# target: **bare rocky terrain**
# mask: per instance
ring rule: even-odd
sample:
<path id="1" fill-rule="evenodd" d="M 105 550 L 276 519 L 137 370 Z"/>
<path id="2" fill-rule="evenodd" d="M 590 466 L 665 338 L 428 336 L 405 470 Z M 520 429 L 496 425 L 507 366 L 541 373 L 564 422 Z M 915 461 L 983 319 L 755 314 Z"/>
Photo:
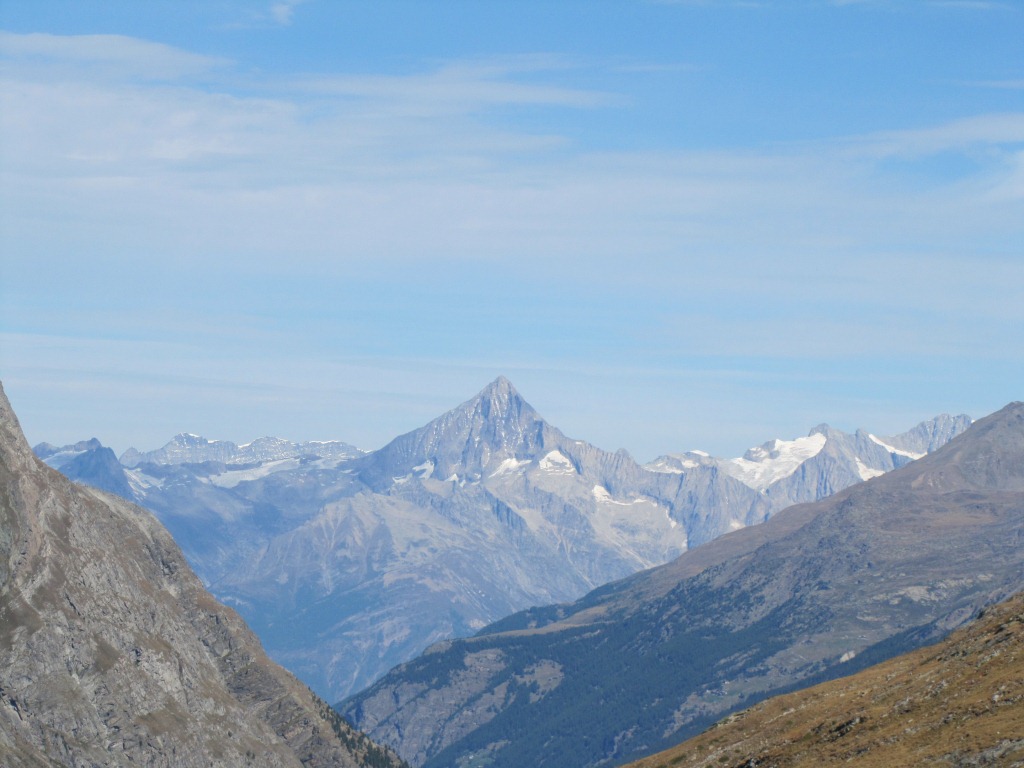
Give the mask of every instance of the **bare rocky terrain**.
<path id="1" fill-rule="evenodd" d="M 321 766 L 399 768 L 401 761 L 346 725 L 299 681 L 267 658 L 255 636 L 234 611 L 214 601 L 194 575 L 170 535 L 149 512 L 103 491 L 77 486 L 34 456 L 0 387 L 0 764 L 10 768 L 45 766 L 141 766 L 181 768 L 219 766 Z"/>

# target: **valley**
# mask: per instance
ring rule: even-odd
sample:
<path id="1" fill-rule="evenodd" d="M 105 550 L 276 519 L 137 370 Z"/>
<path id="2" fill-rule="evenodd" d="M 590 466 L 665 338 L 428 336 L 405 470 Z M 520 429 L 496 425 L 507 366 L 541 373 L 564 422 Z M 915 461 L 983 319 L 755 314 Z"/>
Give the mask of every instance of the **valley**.
<path id="1" fill-rule="evenodd" d="M 273 656 L 331 702 L 357 692 L 436 642 L 474 634 L 489 624 L 531 606 L 569 602 L 602 585 L 664 563 L 728 532 L 760 523 L 794 503 L 817 500 L 853 484 L 904 465 L 962 432 L 971 422 L 967 416 L 940 416 L 898 436 L 879 438 L 861 430 L 851 435 L 821 424 L 803 439 L 770 441 L 737 459 L 718 459 L 699 451 L 663 456 L 644 466 L 622 451 L 611 453 L 566 435 L 546 422 L 503 376 L 468 401 L 376 451 L 363 452 L 344 442 L 297 443 L 264 437 L 244 446 L 182 433 L 157 451 L 127 450 L 118 462 L 111 451 L 89 441 L 63 448 L 36 446 L 40 456 L 75 480 L 123 494 L 152 510 L 167 526 L 210 591 L 239 610 Z"/>

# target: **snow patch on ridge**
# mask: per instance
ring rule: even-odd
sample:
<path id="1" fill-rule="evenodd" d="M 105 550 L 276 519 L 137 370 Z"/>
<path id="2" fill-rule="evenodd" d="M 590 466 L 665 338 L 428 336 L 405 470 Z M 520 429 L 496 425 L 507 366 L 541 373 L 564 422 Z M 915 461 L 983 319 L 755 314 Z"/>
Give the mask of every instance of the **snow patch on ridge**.
<path id="1" fill-rule="evenodd" d="M 739 481 L 756 490 L 764 490 L 776 482 L 794 474 L 801 464 L 817 455 L 823 448 L 827 440 L 824 434 L 816 433 L 811 435 L 790 441 L 776 440 L 769 444 L 750 449 L 742 458 L 732 459 L 722 463 L 722 469 Z"/>
<path id="2" fill-rule="evenodd" d="M 858 456 L 855 460 L 859 476 L 863 480 L 867 480 L 885 474 L 885 471 L 872 468 L 864 464 Z"/>
<path id="3" fill-rule="evenodd" d="M 491 477 L 518 472 L 522 472 L 522 468 L 532 463 L 530 459 L 521 460 L 513 458 L 509 458 L 502 461 L 496 469 L 491 473 Z"/>
<path id="4" fill-rule="evenodd" d="M 428 459 L 428 460 L 421 464 L 413 467 L 413 471 L 419 473 L 421 479 L 425 479 L 431 476 L 435 469 L 435 465 L 433 461 Z"/>
<path id="5" fill-rule="evenodd" d="M 886 443 L 874 435 L 869 433 L 868 438 L 891 453 L 907 457 L 913 460 L 916 460 L 926 455 L 925 453 L 916 453 L 900 449 Z"/>
<path id="6" fill-rule="evenodd" d="M 629 506 L 644 503 L 644 499 L 637 498 L 630 501 L 623 501 L 617 500 L 611 496 L 610 492 L 604 486 L 598 485 L 594 485 L 592 492 L 595 500 L 600 503 L 609 503 L 624 506 Z M 674 527 L 675 521 L 670 521 L 673 523 L 672 527 Z"/>
<path id="7" fill-rule="evenodd" d="M 125 469 L 125 474 L 132 490 L 141 495 L 147 490 L 151 488 L 162 488 L 164 484 L 163 478 L 158 478 L 147 475 L 140 471 L 132 469 Z"/>
<path id="8" fill-rule="evenodd" d="M 279 471 L 297 468 L 300 463 L 295 459 L 283 459 L 276 461 L 266 462 L 257 467 L 244 470 L 229 470 L 221 474 L 212 476 L 208 479 L 210 484 L 223 488 L 233 488 L 241 483 L 262 478 Z"/>
<path id="9" fill-rule="evenodd" d="M 539 462 L 540 469 L 554 474 L 575 474 L 575 469 L 571 461 L 558 450 L 554 450 L 545 455 Z"/>

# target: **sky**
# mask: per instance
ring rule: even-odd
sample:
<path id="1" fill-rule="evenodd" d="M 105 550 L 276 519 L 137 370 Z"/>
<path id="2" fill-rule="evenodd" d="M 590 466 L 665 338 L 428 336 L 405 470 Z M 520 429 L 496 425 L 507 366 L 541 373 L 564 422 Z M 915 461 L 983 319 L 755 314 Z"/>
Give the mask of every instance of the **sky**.
<path id="1" fill-rule="evenodd" d="M 242 443 L 267 434 L 292 439 L 341 439 L 370 450 L 426 423 L 504 374 L 552 425 L 609 451 L 624 448 L 640 460 L 696 448 L 731 457 L 774 437 L 790 439 L 822 423 L 892 435 L 941 412 L 984 416 L 1024 393 L 1024 2 L 991 0 L 564 0 L 406 0 L 0 0 L 0 379 L 30 441 L 64 444 L 95 436 L 116 450 L 157 448 L 181 431 Z"/>

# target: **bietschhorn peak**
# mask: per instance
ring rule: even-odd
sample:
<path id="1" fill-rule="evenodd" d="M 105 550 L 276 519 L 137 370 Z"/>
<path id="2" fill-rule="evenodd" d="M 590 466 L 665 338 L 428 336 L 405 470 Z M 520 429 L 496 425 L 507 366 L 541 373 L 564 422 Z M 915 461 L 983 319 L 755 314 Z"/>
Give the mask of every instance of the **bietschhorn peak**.
<path id="1" fill-rule="evenodd" d="M 503 375 L 500 375 L 487 385 L 480 391 L 475 399 L 486 400 L 492 400 L 501 399 L 505 400 L 514 398 L 521 399 L 521 396 L 509 379 Z"/>

